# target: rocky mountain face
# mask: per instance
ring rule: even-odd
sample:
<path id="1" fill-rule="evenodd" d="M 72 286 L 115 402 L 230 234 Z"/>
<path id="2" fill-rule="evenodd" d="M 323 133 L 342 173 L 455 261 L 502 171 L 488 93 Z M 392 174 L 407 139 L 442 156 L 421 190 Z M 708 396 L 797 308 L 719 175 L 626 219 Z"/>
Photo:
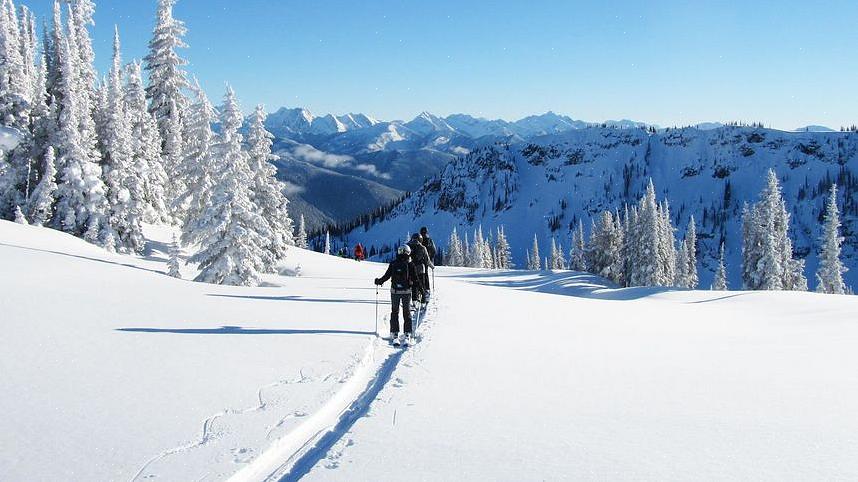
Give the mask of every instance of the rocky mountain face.
<path id="1" fill-rule="evenodd" d="M 356 227 L 343 235 L 342 242 L 362 242 L 380 249 L 390 248 L 421 226 L 428 226 L 441 247 L 455 226 L 461 234 L 470 233 L 480 224 L 487 233 L 502 225 L 512 244 L 515 262 L 521 267 L 535 232 L 545 250 L 553 237 L 569 251 L 572 230 L 581 219 L 589 232 L 590 220 L 604 210 L 620 210 L 639 199 L 651 177 L 661 199 L 668 199 L 679 239 L 693 214 L 699 236 L 698 251 L 701 286 L 708 287 L 717 264 L 718 247 L 722 241 L 726 244 L 729 279 L 733 288 L 740 288 L 741 216 L 743 203 L 756 201 L 769 168 L 774 169 L 782 183 L 784 195 L 791 213 L 795 255 L 807 260 L 806 272 L 812 288 L 817 283 L 814 277 L 825 197 L 832 182 L 839 186 L 843 226 L 845 263 L 853 268 L 845 276 L 851 286 L 858 284 L 858 239 L 855 234 L 858 223 L 858 133 L 825 132 L 786 132 L 761 128 L 724 126 L 707 129 L 690 128 L 653 131 L 637 128 L 592 127 L 566 130 L 521 141 L 500 141 L 477 147 L 448 163 L 440 173 L 383 216 L 364 217 Z"/>

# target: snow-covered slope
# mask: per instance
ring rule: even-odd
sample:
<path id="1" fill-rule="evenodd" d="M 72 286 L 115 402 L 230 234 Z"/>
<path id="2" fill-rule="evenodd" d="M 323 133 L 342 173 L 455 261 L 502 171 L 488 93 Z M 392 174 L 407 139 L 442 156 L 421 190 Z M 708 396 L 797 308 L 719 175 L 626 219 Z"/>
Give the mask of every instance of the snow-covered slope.
<path id="1" fill-rule="evenodd" d="M 283 270 L 301 277 L 269 276 L 265 288 L 220 287 L 165 277 L 164 244 L 170 229 L 149 227 L 150 251 L 144 258 L 114 255 L 59 232 L 0 221 L 0 321 L 0 410 L 4 415 L 0 480 L 298 480 L 548 480 L 569 479 L 654 480 L 852 480 L 858 477 L 858 420 L 852 415 L 858 400 L 858 323 L 858 298 L 805 293 L 672 291 L 660 289 L 616 289 L 594 276 L 568 272 L 495 272 L 439 268 L 433 298 L 418 330 L 419 344 L 405 351 L 391 349 L 375 337 L 374 294 L 368 280 L 379 275 L 385 267 L 292 249 Z M 388 333 L 384 292 L 379 320 L 381 335 Z"/>
<path id="2" fill-rule="evenodd" d="M 638 200 L 649 178 L 653 178 L 660 198 L 668 198 L 680 237 L 693 214 L 698 227 L 702 287 L 710 284 L 720 241 L 726 241 L 731 286 L 739 289 L 740 219 L 743 202 L 755 202 L 769 168 L 774 168 L 783 183 L 785 199 L 791 212 L 796 254 L 807 259 L 807 274 L 813 287 L 823 198 L 832 181 L 840 185 L 845 240 L 844 255 L 849 270 L 846 282 L 858 286 L 858 224 L 858 133 L 790 132 L 744 127 L 724 127 L 710 130 L 692 128 L 663 130 L 653 134 L 641 129 L 590 128 L 569 131 L 515 144 L 499 143 L 479 149 L 448 164 L 443 171 L 395 209 L 391 216 L 366 231 L 361 227 L 347 236 L 348 241 L 388 247 L 425 224 L 443 247 L 454 225 L 462 235 L 480 224 L 488 231 L 503 224 L 513 247 L 514 259 L 521 267 L 535 232 L 544 250 L 554 235 L 568 252 L 572 228 L 582 219 L 587 230 L 592 217 L 604 209 L 615 210 Z"/>

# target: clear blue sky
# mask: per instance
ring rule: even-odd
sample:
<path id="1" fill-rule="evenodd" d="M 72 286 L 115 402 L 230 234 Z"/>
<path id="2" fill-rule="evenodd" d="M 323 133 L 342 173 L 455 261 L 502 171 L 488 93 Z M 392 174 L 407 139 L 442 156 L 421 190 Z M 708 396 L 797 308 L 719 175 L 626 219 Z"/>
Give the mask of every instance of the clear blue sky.
<path id="1" fill-rule="evenodd" d="M 247 110 L 260 101 L 272 110 L 282 106 L 306 106 L 316 113 L 364 112 L 381 119 L 409 119 L 424 110 L 443 115 L 460 112 L 487 117 L 513 119 L 550 110 L 588 121 L 627 118 L 668 126 L 708 121 L 760 121 L 780 129 L 810 124 L 838 126 L 858 122 L 858 1 L 828 1 L 567 1 L 367 0 L 179 0 L 174 15 L 187 23 L 189 48 L 182 52 L 210 95 L 218 103 L 226 80 L 232 83 Z M 112 27 L 117 22 L 123 37 L 126 59 L 143 56 L 155 14 L 155 0 L 98 0 L 94 33 L 98 66 L 103 72 L 109 60 Z M 49 15 L 52 1 L 24 0 L 41 17 Z"/>

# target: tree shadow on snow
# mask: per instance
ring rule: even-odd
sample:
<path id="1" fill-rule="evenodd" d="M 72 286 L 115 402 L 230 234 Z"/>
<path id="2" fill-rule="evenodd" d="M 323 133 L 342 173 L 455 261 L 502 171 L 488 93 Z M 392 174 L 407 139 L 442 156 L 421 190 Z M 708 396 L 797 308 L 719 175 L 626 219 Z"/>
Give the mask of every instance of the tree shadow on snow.
<path id="1" fill-rule="evenodd" d="M 125 267 L 162 275 L 166 275 L 166 273 L 158 270 L 145 268 L 131 264 L 105 260 L 105 259 L 73 254 L 45 249 L 35 248 L 4 243 L 0 243 L 0 246 L 15 248 L 37 252 L 52 254 L 67 257 L 79 259 L 112 265 Z"/>
<path id="2" fill-rule="evenodd" d="M 269 334 L 280 335 L 326 334 L 363 335 L 376 335 L 376 333 L 371 331 L 343 330 L 309 329 L 268 329 L 246 328 L 235 326 L 222 326 L 218 328 L 153 328 L 135 327 L 119 328 L 115 331 L 143 333 L 162 333 L 185 334 L 216 334 L 235 335 L 239 334 L 256 335 L 265 335 Z"/>
<path id="3" fill-rule="evenodd" d="M 455 276 L 461 279 L 482 285 L 493 286 L 558 295 L 603 300 L 626 301 L 639 299 L 671 291 L 676 291 L 676 289 L 663 287 L 640 287 L 620 288 L 606 279 L 589 273 L 566 271 L 503 271 L 499 272 L 474 273 Z"/>
<path id="4" fill-rule="evenodd" d="M 252 300 L 273 301 L 309 302 L 316 303 L 338 303 L 361 304 L 376 304 L 376 300 L 349 299 L 323 298 L 310 298 L 299 296 L 276 296 L 254 295 L 242 295 L 220 294 L 209 293 L 205 296 L 229 298 L 240 298 Z M 378 304 L 390 304 L 389 297 L 386 301 L 379 297 Z"/>

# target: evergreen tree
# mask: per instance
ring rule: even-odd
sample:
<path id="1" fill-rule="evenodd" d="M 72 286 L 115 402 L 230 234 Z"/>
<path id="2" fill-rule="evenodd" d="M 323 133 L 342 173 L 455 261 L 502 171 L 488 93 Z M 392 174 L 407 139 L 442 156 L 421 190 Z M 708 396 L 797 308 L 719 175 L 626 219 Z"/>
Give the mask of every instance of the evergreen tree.
<path id="1" fill-rule="evenodd" d="M 572 242 L 572 247 L 570 251 L 570 269 L 576 271 L 587 271 L 586 256 L 586 249 L 583 228 L 583 222 L 579 219 L 578 227 L 573 231 Z"/>
<path id="2" fill-rule="evenodd" d="M 192 237 L 192 241 L 200 244 L 201 250 L 191 257 L 191 261 L 199 263 L 200 273 L 195 280 L 206 282 L 233 285 L 258 285 L 260 273 L 268 269 L 272 264 L 270 252 L 266 249 L 270 238 L 266 223 L 260 216 L 258 207 L 252 202 L 252 179 L 246 154 L 242 149 L 243 140 L 240 131 L 244 119 L 234 93 L 228 86 L 221 113 L 221 132 L 215 155 L 221 160 L 213 189 L 212 200 L 198 229 Z"/>
<path id="3" fill-rule="evenodd" d="M 697 267 L 697 254 L 696 256 L 697 244 L 696 228 L 693 214 L 690 218 L 684 242 L 685 248 L 687 252 L 687 263 L 684 269 L 686 285 L 684 286 L 692 290 L 698 288 L 699 282 L 699 277 Z"/>
<path id="4" fill-rule="evenodd" d="M 324 249 L 324 254 L 329 255 L 331 254 L 331 249 L 330 232 L 326 230 Z"/>
<path id="5" fill-rule="evenodd" d="M 169 276 L 180 279 L 182 278 L 180 270 L 180 246 L 176 235 L 174 232 L 169 250 L 168 273 Z"/>
<path id="6" fill-rule="evenodd" d="M 641 200 L 638 207 L 635 224 L 633 228 L 635 240 L 629 241 L 634 247 L 631 251 L 630 261 L 631 269 L 629 280 L 630 286 L 660 286 L 664 284 L 662 276 L 663 270 L 660 264 L 664 259 L 659 255 L 661 251 L 662 218 L 656 200 L 655 187 L 650 179 L 645 195 Z"/>
<path id="7" fill-rule="evenodd" d="M 145 218 L 146 222 L 165 222 L 169 220 L 169 211 L 166 206 L 165 197 L 165 187 L 168 181 L 161 157 L 161 141 L 155 118 L 148 112 L 140 65 L 136 60 L 126 67 L 126 84 L 124 90 L 124 107 L 131 129 L 131 148 L 135 166 L 143 182 Z M 205 169 L 214 169 L 214 162 L 205 165 Z M 209 143 L 214 143 L 213 138 L 209 138 Z M 210 120 L 214 120 L 213 113 Z"/>
<path id="8" fill-rule="evenodd" d="M 466 231 L 463 239 L 462 248 L 462 262 L 461 266 L 465 267 L 469 267 L 473 266 L 472 259 L 472 252 L 468 236 Z"/>
<path id="9" fill-rule="evenodd" d="M 464 257 L 462 251 L 462 243 L 458 235 L 455 225 L 448 240 L 447 251 L 444 260 L 446 265 L 451 266 L 464 266 Z"/>
<path id="10" fill-rule="evenodd" d="M 145 245 L 142 226 L 145 214 L 145 182 L 136 164 L 132 150 L 132 134 L 131 125 L 125 111 L 119 34 L 117 29 L 114 36 L 114 58 L 107 85 L 103 88 L 105 101 L 100 117 L 102 121 L 101 143 L 104 155 L 104 177 L 107 188 L 107 197 L 110 209 L 109 225 L 115 232 L 114 237 L 124 252 L 141 253 Z"/>
<path id="11" fill-rule="evenodd" d="M 564 255 L 561 247 L 559 247 L 554 237 L 553 236 L 551 240 L 550 257 L 550 269 L 561 270 L 566 268 L 566 264 Z"/>
<path id="12" fill-rule="evenodd" d="M 715 274 L 711 290 L 725 291 L 728 289 L 727 276 L 724 257 L 724 243 L 722 243 L 720 247 L 719 260 L 719 264 Z"/>
<path id="13" fill-rule="evenodd" d="M 185 149 L 183 159 L 178 169 L 179 174 L 182 178 L 185 190 L 173 203 L 178 206 L 177 211 L 184 213 L 183 240 L 195 230 L 206 208 L 210 204 L 211 188 L 213 184 L 218 161 L 213 155 L 214 134 L 212 128 L 216 115 L 214 108 L 209 101 L 205 93 L 195 79 L 192 89 L 194 96 L 194 101 L 188 109 L 185 126 Z"/>
<path id="14" fill-rule="evenodd" d="M 0 124 L 24 130 L 29 126 L 29 115 L 30 95 L 32 88 L 27 82 L 24 59 L 21 54 L 21 43 L 20 26 L 12 0 L 3 0 L 0 15 L 0 57 L 2 61 L 0 65 Z"/>
<path id="15" fill-rule="evenodd" d="M 252 200 L 260 210 L 262 217 L 268 224 L 269 239 L 268 248 L 274 260 L 282 260 L 286 254 L 287 247 L 295 244 L 292 233 L 293 229 L 293 222 L 288 213 L 288 200 L 283 193 L 285 185 L 276 178 L 277 168 L 270 162 L 277 160 L 278 156 L 272 154 L 273 135 L 267 131 L 264 125 L 266 115 L 263 107 L 259 105 L 253 114 L 247 134 L 246 146 L 252 175 Z"/>
<path id="16" fill-rule="evenodd" d="M 496 268 L 506 270 L 511 269 L 515 266 L 512 260 L 511 249 L 508 240 L 505 234 L 504 227 L 500 226 L 497 230 L 496 259 Z"/>
<path id="17" fill-rule="evenodd" d="M 533 244 L 531 250 L 529 251 L 529 255 L 527 267 L 528 270 L 541 270 L 541 258 L 539 253 L 539 249 L 538 240 L 536 234 L 534 234 Z"/>
<path id="18" fill-rule="evenodd" d="M 746 289 L 755 290 L 807 290 L 807 281 L 803 274 L 804 261 L 792 258 L 792 244 L 789 234 L 789 215 L 782 197 L 779 182 L 774 172 L 771 168 L 768 172 L 767 183 L 761 194 L 759 202 L 749 209 L 746 207 L 743 212 L 743 282 Z"/>
<path id="19" fill-rule="evenodd" d="M 817 291 L 821 293 L 844 294 L 846 290 L 842 275 L 848 270 L 840 260 L 841 246 L 844 238 L 840 236 L 840 229 L 839 212 L 837 204 L 837 184 L 832 184 L 823 223 L 823 233 L 819 256 L 819 265 L 816 275 L 818 282 Z"/>
<path id="20" fill-rule="evenodd" d="M 77 116 L 79 111 L 77 86 L 74 60 L 77 56 L 70 35 L 60 47 L 60 69 L 62 73 L 62 101 L 58 107 L 58 125 L 52 143 L 56 146 L 60 179 L 57 192 L 57 209 L 53 224 L 65 231 L 78 235 L 83 234 L 88 241 L 96 243 L 99 239 L 99 231 L 107 212 L 107 203 L 104 184 L 101 178 L 101 170 L 93 156 L 93 151 L 85 146 Z"/>
<path id="21" fill-rule="evenodd" d="M 149 84 L 146 88 L 146 95 L 149 100 L 149 111 L 154 115 L 157 122 L 162 144 L 161 148 L 168 163 L 168 174 L 175 167 L 168 162 L 178 162 L 181 157 L 181 127 L 176 131 L 177 123 L 181 126 L 186 100 L 181 91 L 189 86 L 183 68 L 188 62 L 177 55 L 177 49 L 187 47 L 183 40 L 186 30 L 183 22 L 174 18 L 172 13 L 175 0 L 158 0 L 156 25 L 149 43 L 149 52 L 145 59 L 145 68 L 149 73 Z"/>
<path id="22" fill-rule="evenodd" d="M 39 183 L 34 190 L 30 199 L 29 212 L 34 225 L 41 226 L 50 221 L 53 215 L 53 209 L 56 199 L 57 186 L 56 179 L 55 153 L 53 148 L 49 147 L 45 156 L 41 179 Z"/>
<path id="23" fill-rule="evenodd" d="M 20 207 L 21 206 L 16 206 L 14 210 L 14 222 L 20 224 L 27 225 L 29 224 Z"/>
<path id="24" fill-rule="evenodd" d="M 616 282 L 620 280 L 621 263 L 622 235 L 618 226 L 614 221 L 613 216 L 610 211 L 604 211 L 600 216 L 598 224 L 594 224 L 592 229 L 589 243 L 586 249 L 586 263 L 591 272 Z"/>
<path id="25" fill-rule="evenodd" d="M 666 200 L 660 208 L 659 229 L 658 260 L 658 265 L 659 273 L 657 286 L 674 286 L 676 275 L 676 254 L 675 229 L 671 221 L 669 204 Z"/>
<path id="26" fill-rule="evenodd" d="M 301 214 L 299 220 L 298 229 L 295 238 L 295 243 L 297 247 L 305 249 L 308 247 L 308 237 L 305 223 L 304 216 L 305 215 Z"/>
<path id="27" fill-rule="evenodd" d="M 689 288 L 689 274 L 687 273 L 688 267 L 688 251 L 686 242 L 683 240 L 676 251 L 676 273 L 674 285 L 680 288 Z"/>

